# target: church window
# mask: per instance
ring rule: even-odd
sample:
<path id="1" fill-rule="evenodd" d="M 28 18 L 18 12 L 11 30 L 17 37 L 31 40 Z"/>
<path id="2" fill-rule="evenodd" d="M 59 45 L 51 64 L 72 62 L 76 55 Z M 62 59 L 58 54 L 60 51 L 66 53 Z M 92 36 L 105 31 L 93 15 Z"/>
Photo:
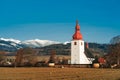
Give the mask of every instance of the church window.
<path id="1" fill-rule="evenodd" d="M 82 41 L 81 44 L 82 45 L 83 45 Z"/>
<path id="2" fill-rule="evenodd" d="M 74 42 L 74 45 L 77 45 L 77 42 Z"/>

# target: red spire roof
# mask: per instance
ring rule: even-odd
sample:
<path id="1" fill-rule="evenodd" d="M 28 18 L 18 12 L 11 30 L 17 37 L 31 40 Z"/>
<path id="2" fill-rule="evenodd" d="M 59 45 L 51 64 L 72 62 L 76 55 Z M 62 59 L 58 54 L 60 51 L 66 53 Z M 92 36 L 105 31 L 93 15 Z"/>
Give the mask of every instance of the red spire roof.
<path id="1" fill-rule="evenodd" d="M 78 21 L 76 21 L 75 34 L 73 36 L 73 40 L 82 40 L 82 34 L 80 32 L 80 27 L 78 23 Z"/>

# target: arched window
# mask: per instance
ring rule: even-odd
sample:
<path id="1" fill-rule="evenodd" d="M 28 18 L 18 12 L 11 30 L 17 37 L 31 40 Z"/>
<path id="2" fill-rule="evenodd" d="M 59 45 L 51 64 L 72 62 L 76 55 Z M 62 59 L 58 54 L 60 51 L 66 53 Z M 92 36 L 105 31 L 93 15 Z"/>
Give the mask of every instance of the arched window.
<path id="1" fill-rule="evenodd" d="M 77 42 L 74 42 L 74 45 L 77 45 Z"/>
<path id="2" fill-rule="evenodd" d="M 82 45 L 83 45 L 82 41 L 81 44 Z"/>

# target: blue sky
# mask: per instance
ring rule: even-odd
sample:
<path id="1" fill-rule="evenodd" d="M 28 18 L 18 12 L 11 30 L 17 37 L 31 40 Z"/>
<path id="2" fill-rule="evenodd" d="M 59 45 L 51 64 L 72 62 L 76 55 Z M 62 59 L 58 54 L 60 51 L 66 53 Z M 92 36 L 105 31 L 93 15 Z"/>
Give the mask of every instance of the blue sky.
<path id="1" fill-rule="evenodd" d="M 105 43 L 109 43 L 110 39 L 115 36 L 120 35 L 120 0 L 0 0 L 0 37 L 7 38 L 12 38 L 21 40 L 34 39 L 38 39 L 51 40 L 63 42 L 66 41 L 71 41 L 74 30 L 76 20 L 79 20 L 79 23 L 81 27 L 81 32 L 85 41 L 90 42 Z"/>

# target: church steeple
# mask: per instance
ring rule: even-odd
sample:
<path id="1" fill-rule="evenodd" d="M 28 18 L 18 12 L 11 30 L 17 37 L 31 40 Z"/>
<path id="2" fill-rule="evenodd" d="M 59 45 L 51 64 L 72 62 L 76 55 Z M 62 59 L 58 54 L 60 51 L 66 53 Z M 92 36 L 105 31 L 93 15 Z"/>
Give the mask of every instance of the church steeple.
<path id="1" fill-rule="evenodd" d="M 78 19 L 76 22 L 75 33 L 73 36 L 73 40 L 82 40 L 82 34 L 80 32 L 80 27 L 78 23 Z"/>
<path id="2" fill-rule="evenodd" d="M 88 64 L 92 64 L 91 60 L 90 62 L 89 60 L 84 52 L 85 52 L 85 46 L 84 48 L 85 44 L 84 46 L 84 40 L 82 40 L 82 34 L 80 32 L 80 27 L 78 23 L 78 21 L 76 21 L 75 32 L 73 36 L 73 40 L 71 42 L 71 64 L 81 64 L 79 65 L 83 64 L 81 65 L 86 64 L 84 65 Z"/>

